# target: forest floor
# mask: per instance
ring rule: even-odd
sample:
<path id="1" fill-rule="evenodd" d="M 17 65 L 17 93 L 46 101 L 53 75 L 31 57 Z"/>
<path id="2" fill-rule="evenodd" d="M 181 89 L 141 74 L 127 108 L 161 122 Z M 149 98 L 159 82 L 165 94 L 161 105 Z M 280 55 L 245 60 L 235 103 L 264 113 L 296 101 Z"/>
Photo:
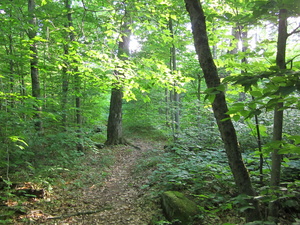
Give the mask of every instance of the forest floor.
<path id="1" fill-rule="evenodd" d="M 0 224 L 13 224 L 20 225 L 27 224 L 66 225 L 70 224 L 87 225 L 144 225 L 165 224 L 160 205 L 158 190 L 153 187 L 149 188 L 152 173 L 155 167 L 157 158 L 161 158 L 160 152 L 164 152 L 163 146 L 162 142 L 140 138 L 130 139 L 131 145 L 107 146 L 101 149 L 95 147 L 88 150 L 83 154 L 72 164 L 74 168 L 52 167 L 53 172 L 48 178 L 42 177 L 40 182 L 26 182 L 19 186 L 17 190 L 27 190 L 25 188 L 31 188 L 37 191 L 36 194 L 40 194 L 39 190 L 43 190 L 43 195 L 38 198 L 34 198 L 23 195 L 18 197 L 16 192 L 12 195 L 0 196 L 0 200 L 6 200 L 0 203 Z M 244 224 L 240 214 L 236 213 L 238 210 L 219 210 L 219 208 L 212 208 L 212 211 L 217 209 L 217 213 L 206 211 L 202 224 Z M 300 224 L 300 223 L 291 223 L 284 219 L 282 224 Z M 207 201 L 203 200 L 200 205 L 207 204 L 213 199 Z M 208 186 L 209 190 L 215 190 L 210 186 Z M 221 207 L 221 203 L 216 207 Z M 227 206 L 225 201 L 224 206 Z M 210 183 L 214 185 L 217 183 Z"/>
<path id="2" fill-rule="evenodd" d="M 158 146 L 153 146 L 153 141 L 137 140 L 132 141 L 137 148 L 123 145 L 103 148 L 109 153 L 113 155 L 113 164 L 104 170 L 101 164 L 103 149 L 97 151 L 92 154 L 86 155 L 84 169 L 75 179 L 66 177 L 63 185 L 56 186 L 44 199 L 39 202 L 32 202 L 27 204 L 26 209 L 27 213 L 19 218 L 14 224 L 29 224 L 22 222 L 18 222 L 22 218 L 30 221 L 30 224 L 88 224 L 139 225 L 150 224 L 155 214 L 161 213 L 159 207 L 152 200 L 145 198 L 145 192 L 141 187 L 147 183 L 147 176 L 142 174 L 136 175 L 135 171 L 137 161 L 142 158 L 145 153 L 155 148 L 163 148 L 157 143 Z M 107 174 L 103 180 L 103 173 Z"/>

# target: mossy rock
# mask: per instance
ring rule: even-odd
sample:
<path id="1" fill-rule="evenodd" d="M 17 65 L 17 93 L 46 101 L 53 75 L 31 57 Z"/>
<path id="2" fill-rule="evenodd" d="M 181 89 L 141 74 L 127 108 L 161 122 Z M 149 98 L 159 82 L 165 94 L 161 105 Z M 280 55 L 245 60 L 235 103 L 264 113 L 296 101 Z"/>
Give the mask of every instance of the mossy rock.
<path id="1" fill-rule="evenodd" d="M 199 212 L 198 208 L 195 202 L 192 201 L 186 197 L 183 193 L 176 191 L 167 191 L 162 194 L 162 207 L 164 211 L 166 218 L 170 221 L 180 221 L 180 222 L 176 224 L 182 224 L 186 225 L 188 224 L 192 224 L 193 220 L 193 219 Z"/>

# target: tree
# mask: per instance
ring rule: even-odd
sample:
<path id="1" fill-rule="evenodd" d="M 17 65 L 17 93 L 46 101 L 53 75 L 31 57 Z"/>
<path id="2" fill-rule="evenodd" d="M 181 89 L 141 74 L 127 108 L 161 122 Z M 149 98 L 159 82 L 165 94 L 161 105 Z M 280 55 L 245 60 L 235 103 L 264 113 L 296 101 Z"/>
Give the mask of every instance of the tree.
<path id="1" fill-rule="evenodd" d="M 288 35 L 287 28 L 288 9 L 284 8 L 280 8 L 278 16 L 279 17 L 278 24 L 278 35 L 277 44 L 276 65 L 279 70 L 284 72 L 287 69 L 286 64 L 286 52 L 287 40 L 289 36 L 295 33 L 300 32 L 299 26 L 292 32 Z M 278 149 L 274 149 L 272 153 L 272 164 L 270 186 L 273 191 L 274 191 L 276 196 L 278 196 L 280 181 L 281 168 L 282 154 L 279 154 L 280 148 Z M 283 125 L 284 117 L 284 109 L 283 111 L 284 103 L 280 97 L 277 104 L 275 107 L 274 113 L 273 132 L 273 142 L 279 141 L 280 143 L 282 140 Z M 274 222 L 278 222 L 278 206 L 277 201 L 271 201 L 269 205 L 269 212 L 268 219 Z"/>
<path id="2" fill-rule="evenodd" d="M 41 104 L 37 101 L 41 98 L 41 92 L 39 75 L 38 62 L 38 53 L 37 44 L 35 39 L 37 35 L 37 19 L 35 15 L 36 8 L 35 1 L 36 0 L 28 0 L 28 5 L 29 23 L 31 26 L 28 31 L 28 35 L 30 43 L 30 71 L 31 75 L 32 91 L 32 96 L 37 100 L 35 108 L 36 109 L 35 118 L 35 127 L 38 132 L 42 132 L 43 128 L 42 126 L 41 115 L 42 108 L 38 105 Z"/>
<path id="3" fill-rule="evenodd" d="M 110 105 L 108 121 L 107 128 L 107 136 L 106 145 L 113 145 L 124 144 L 125 142 L 123 135 L 122 120 L 122 107 L 123 93 L 122 86 L 121 82 L 115 83 L 115 87 L 112 88 L 111 93 Z M 121 27 L 121 39 L 118 46 L 118 58 L 122 61 L 127 62 L 129 55 L 129 48 L 131 31 L 130 28 L 130 18 L 127 9 L 125 9 L 124 19 L 123 23 Z M 122 75 L 125 73 L 121 71 L 121 67 L 114 71 L 117 80 L 121 80 Z"/>
<path id="4" fill-rule="evenodd" d="M 171 114 L 171 122 L 173 137 L 175 143 L 178 139 L 178 136 L 180 128 L 180 95 L 176 90 L 176 85 L 177 87 L 176 80 L 174 84 L 174 89 L 168 94 L 170 94 Z M 177 65 L 176 50 L 175 43 L 173 26 L 173 22 L 172 18 L 169 18 L 169 28 L 172 40 L 172 45 L 170 48 L 170 68 L 172 72 L 173 73 L 177 73 Z M 169 112 L 167 110 L 166 112 L 166 116 L 168 116 Z M 166 95 L 166 99 L 167 101 L 167 97 Z M 168 93 L 168 91 L 165 92 Z"/>
<path id="5" fill-rule="evenodd" d="M 213 60 L 210 48 L 209 47 L 204 14 L 201 4 L 198 0 L 185 0 L 187 10 L 190 16 L 194 40 L 195 47 L 199 62 L 204 74 L 204 77 L 208 88 L 216 93 L 212 105 L 214 113 L 225 148 L 229 163 L 235 182 L 240 194 L 251 196 L 249 200 L 249 208 L 245 211 L 246 215 L 246 219 L 248 222 L 261 220 L 261 216 L 257 201 L 253 199 L 255 195 L 248 172 L 243 162 L 239 148 L 235 129 L 230 118 L 227 114 L 228 110 L 223 87 L 220 82 L 216 66 Z"/>
<path id="6" fill-rule="evenodd" d="M 61 99 L 62 99 L 61 103 L 62 113 L 62 125 L 65 129 L 67 125 L 67 114 L 66 109 L 68 101 L 69 80 L 69 75 L 70 71 L 69 64 L 67 60 L 67 58 L 69 54 L 69 40 L 70 42 L 74 41 L 74 35 L 73 31 L 69 32 L 72 26 L 72 16 L 70 10 L 71 10 L 71 6 L 69 0 L 65 0 L 65 9 L 68 11 L 67 16 L 67 21 L 65 25 L 67 31 L 66 40 L 66 44 L 64 44 L 64 54 L 66 59 L 64 65 L 62 69 L 62 95 Z"/>

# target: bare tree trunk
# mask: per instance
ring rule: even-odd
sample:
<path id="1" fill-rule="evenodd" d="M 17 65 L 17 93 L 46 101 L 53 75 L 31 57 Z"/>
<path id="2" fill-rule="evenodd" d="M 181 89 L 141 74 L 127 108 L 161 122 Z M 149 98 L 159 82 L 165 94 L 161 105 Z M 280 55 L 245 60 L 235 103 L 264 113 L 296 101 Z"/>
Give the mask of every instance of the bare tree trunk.
<path id="1" fill-rule="evenodd" d="M 126 143 L 123 136 L 122 119 L 122 104 L 123 92 L 122 87 L 118 87 L 118 84 L 116 84 L 117 87 L 112 88 L 111 95 L 110 106 L 107 129 L 107 138 L 106 145 L 115 145 L 122 144 Z M 122 27 L 122 35 L 121 39 L 123 39 L 119 42 L 118 51 L 118 56 L 120 59 L 125 61 L 128 60 L 129 52 L 129 47 L 131 31 L 129 28 L 130 22 L 125 21 Z M 125 20 L 130 20 L 125 9 L 125 17 L 124 15 Z M 116 71 L 116 76 L 121 76 L 120 72 Z"/>
<path id="2" fill-rule="evenodd" d="M 15 70 L 14 65 L 15 63 L 13 59 L 11 59 L 9 60 L 10 78 L 10 93 L 14 93 L 14 83 L 15 77 L 14 79 Z M 8 36 L 9 42 L 9 46 L 7 50 L 7 55 L 9 56 L 13 56 L 13 38 L 12 31 L 12 27 L 11 25 L 10 30 Z M 14 106 L 14 101 L 12 97 L 10 104 L 12 109 Z M 10 9 L 9 13 L 9 17 L 12 17 L 12 9 Z"/>
<path id="3" fill-rule="evenodd" d="M 75 102 L 75 118 L 77 137 L 78 137 L 77 148 L 78 151 L 83 151 L 84 147 L 82 141 L 82 133 L 81 129 L 82 125 L 81 104 L 80 91 L 81 93 L 81 84 L 80 73 L 77 65 L 78 61 L 73 59 L 71 62 L 66 61 L 62 76 L 62 108 L 63 112 L 62 123 L 66 129 L 67 117 L 66 107 L 67 105 L 68 91 L 69 85 L 68 72 L 72 72 L 74 75 L 74 82 Z M 73 20 L 71 10 L 71 4 L 72 0 L 65 0 L 65 8 L 67 11 L 67 23 L 65 26 L 69 28 L 69 27 L 73 27 Z M 73 31 L 70 31 L 68 35 L 69 37 L 70 43 L 74 42 L 75 40 L 75 35 Z M 69 54 L 69 47 L 67 43 L 64 47 L 64 54 L 67 55 Z M 74 64 L 74 66 L 69 65 L 70 63 Z"/>
<path id="4" fill-rule="evenodd" d="M 30 45 L 30 68 L 31 74 L 32 92 L 32 96 L 37 99 L 40 99 L 41 95 L 41 91 L 40 84 L 38 66 L 38 51 L 36 41 L 33 39 L 36 37 L 37 33 L 36 28 L 37 30 L 37 23 L 35 15 L 35 0 L 28 0 L 28 7 L 29 19 L 30 17 L 29 23 L 31 26 L 28 31 L 28 35 L 29 39 L 33 42 Z M 41 132 L 43 131 L 41 116 L 42 107 L 38 106 L 39 102 L 35 108 L 36 111 L 35 116 L 35 127 L 36 131 Z"/>
<path id="5" fill-rule="evenodd" d="M 62 125 L 64 129 L 66 129 L 67 123 L 67 114 L 66 110 L 67 110 L 68 97 L 69 81 L 69 77 L 68 73 L 70 70 L 69 63 L 67 59 L 68 53 L 69 55 L 69 45 L 67 42 L 64 46 L 64 56 L 66 56 L 64 60 L 64 65 L 62 71 L 62 94 L 61 99 L 62 121 Z M 71 6 L 69 0 L 65 0 L 65 6 L 66 10 L 68 10 L 67 18 L 67 22 L 65 26 L 67 28 L 71 27 L 72 25 L 72 16 L 70 12 L 71 8 Z M 74 36 L 73 32 L 66 34 L 66 40 L 73 41 L 74 41 Z"/>
<path id="6" fill-rule="evenodd" d="M 197 76 L 197 94 L 196 92 L 197 100 L 196 108 L 197 114 L 196 112 L 197 117 L 196 122 L 197 120 L 197 127 L 200 128 L 201 128 L 201 84 L 202 78 L 200 73 L 198 73 Z"/>
<path id="7" fill-rule="evenodd" d="M 279 12 L 279 20 L 278 35 L 277 46 L 276 65 L 281 69 L 286 69 L 286 44 L 288 36 L 287 29 L 287 10 L 282 8 Z M 272 159 L 271 178 L 270 182 L 271 190 L 273 190 L 276 195 L 278 195 L 280 180 L 281 167 L 282 155 L 278 154 L 279 149 L 275 149 L 272 153 Z M 279 102 L 274 111 L 273 135 L 273 141 L 282 141 L 283 117 L 283 112 L 282 108 L 284 103 Z M 278 209 L 277 200 L 270 202 L 269 207 L 269 211 L 268 218 L 270 221 L 277 222 L 278 218 Z"/>
<path id="8" fill-rule="evenodd" d="M 166 87 L 165 92 L 165 102 L 166 106 L 165 109 L 166 127 L 169 128 L 170 126 L 170 109 L 169 105 L 170 107 L 169 95 L 169 91 Z"/>
<path id="9" fill-rule="evenodd" d="M 124 144 L 124 142 L 122 130 L 122 102 L 123 94 L 122 89 L 118 88 L 113 88 L 111 92 L 110 108 L 108 121 L 107 134 L 107 140 L 105 144 L 108 145 L 113 145 Z"/>
<path id="10" fill-rule="evenodd" d="M 172 124 L 173 138 L 175 143 L 177 141 L 180 128 L 180 94 L 176 91 L 175 86 L 177 85 L 175 81 L 174 86 L 174 88 L 172 92 L 172 96 L 169 97 L 172 99 L 172 119 L 173 117 Z M 176 52 L 176 48 L 174 42 L 174 37 L 173 22 L 171 18 L 169 18 L 169 29 L 171 34 L 172 42 L 173 40 L 172 46 L 170 49 L 170 68 L 172 72 L 176 72 L 177 68 Z"/>
<path id="11" fill-rule="evenodd" d="M 82 120 L 81 103 L 81 99 L 80 95 L 81 89 L 81 79 L 79 75 L 80 73 L 78 70 L 78 69 L 77 65 L 74 69 L 75 95 L 75 108 L 76 108 L 75 112 L 76 116 L 77 134 L 78 139 L 77 146 L 77 150 L 79 151 L 83 151 L 84 149 L 83 141 L 82 136 L 82 129 L 81 131 L 82 125 Z"/>
<path id="12" fill-rule="evenodd" d="M 244 194 L 248 196 L 254 196 L 255 194 L 250 179 L 249 174 L 243 162 L 239 148 L 235 129 L 230 118 L 226 113 L 228 110 L 226 101 L 224 91 L 219 91 L 212 105 L 214 113 L 224 144 L 229 163 L 235 182 L 240 194 Z M 200 65 L 203 71 L 205 80 L 208 88 L 216 88 L 220 86 L 220 79 L 218 75 L 217 69 L 213 60 L 210 48 L 208 42 L 204 12 L 200 3 L 198 0 L 185 0 L 187 10 L 189 13 L 191 21 L 194 40 L 195 47 L 198 57 Z M 248 201 L 250 208 L 245 211 L 247 222 L 262 220 L 258 205 L 258 202 L 252 198 Z"/>

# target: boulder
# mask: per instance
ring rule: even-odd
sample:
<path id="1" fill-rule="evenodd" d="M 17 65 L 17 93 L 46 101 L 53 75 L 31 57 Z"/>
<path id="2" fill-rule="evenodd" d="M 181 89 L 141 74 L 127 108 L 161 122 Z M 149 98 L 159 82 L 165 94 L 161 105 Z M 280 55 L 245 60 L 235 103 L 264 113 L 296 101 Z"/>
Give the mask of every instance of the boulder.
<path id="1" fill-rule="evenodd" d="M 186 197 L 183 193 L 176 191 L 167 191 L 162 194 L 162 207 L 164 211 L 166 218 L 170 221 L 179 221 L 175 224 L 183 224 L 185 225 L 192 224 L 193 220 L 193 219 L 199 212 L 198 208 L 195 202 L 192 201 Z"/>

